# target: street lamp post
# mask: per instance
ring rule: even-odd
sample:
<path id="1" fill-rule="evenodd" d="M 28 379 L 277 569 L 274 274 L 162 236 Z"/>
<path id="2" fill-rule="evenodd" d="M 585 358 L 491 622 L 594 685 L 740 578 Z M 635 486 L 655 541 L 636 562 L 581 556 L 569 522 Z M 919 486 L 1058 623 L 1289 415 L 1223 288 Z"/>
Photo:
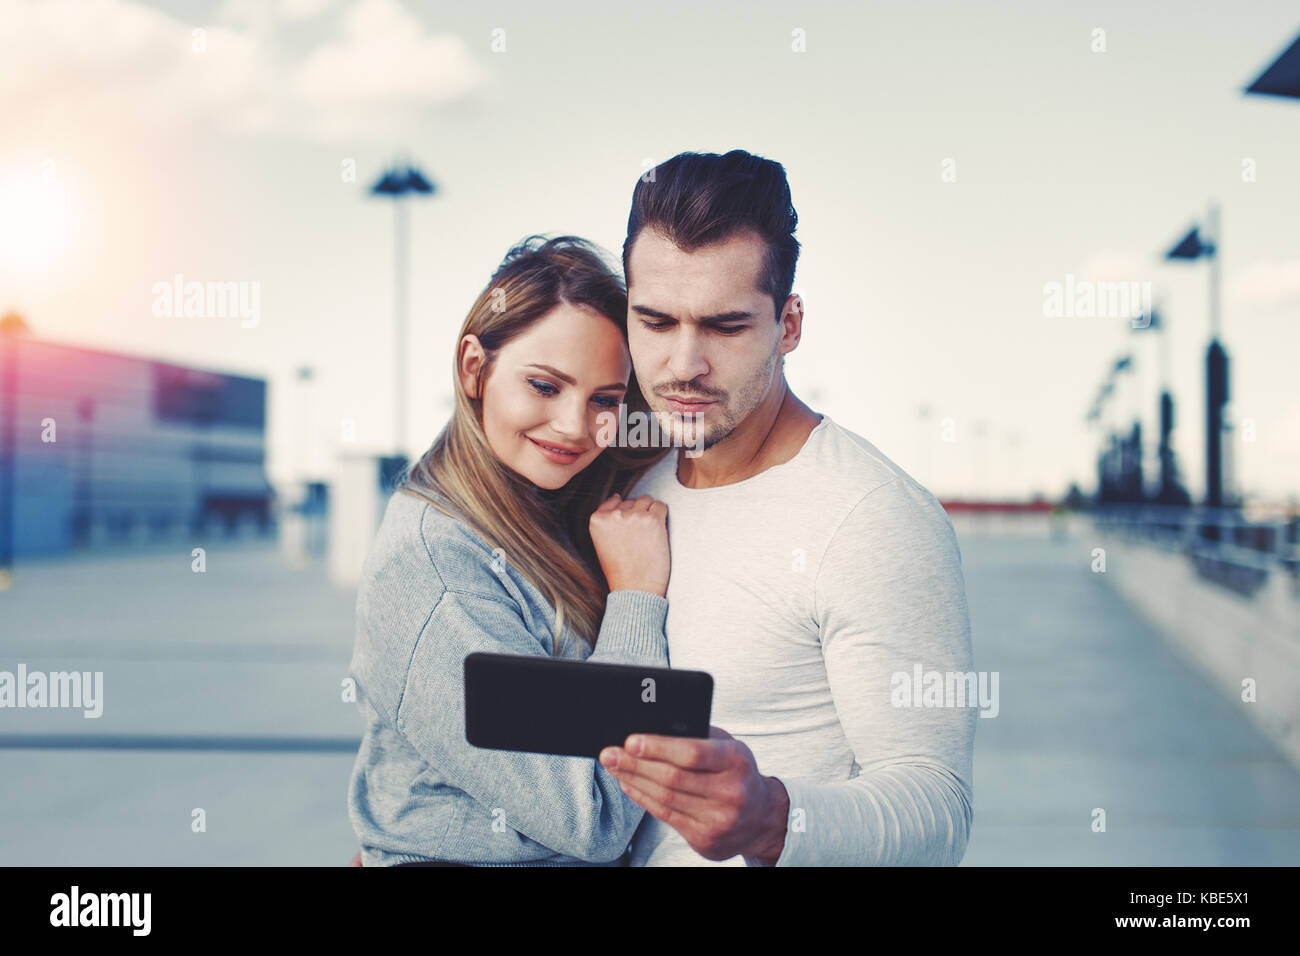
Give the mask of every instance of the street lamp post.
<path id="1" fill-rule="evenodd" d="M 1194 260 L 1205 257 L 1209 259 L 1209 306 L 1211 339 L 1206 355 L 1206 506 L 1212 508 L 1224 507 L 1225 501 L 1222 460 L 1223 414 L 1228 398 L 1229 366 L 1227 353 L 1219 341 L 1221 330 L 1220 273 L 1221 242 L 1218 205 L 1212 203 L 1207 214 L 1208 238 L 1202 238 L 1196 225 L 1166 255 L 1167 260 Z"/>
<path id="2" fill-rule="evenodd" d="M 404 197 L 411 194 L 432 196 L 437 188 L 424 174 L 409 164 L 391 166 L 371 188 L 371 195 L 389 197 L 393 199 L 395 236 L 394 243 L 395 269 L 394 273 L 395 347 L 395 419 L 396 438 L 393 449 L 397 456 L 403 457 L 406 439 L 407 369 L 408 281 L 407 277 L 409 253 L 409 222 Z"/>

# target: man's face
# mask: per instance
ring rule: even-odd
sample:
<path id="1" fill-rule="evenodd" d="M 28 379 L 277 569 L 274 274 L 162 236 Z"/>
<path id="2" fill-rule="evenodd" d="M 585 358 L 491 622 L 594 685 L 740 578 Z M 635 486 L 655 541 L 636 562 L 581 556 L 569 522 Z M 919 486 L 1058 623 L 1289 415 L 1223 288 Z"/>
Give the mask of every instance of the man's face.
<path id="1" fill-rule="evenodd" d="M 637 236 L 628 255 L 629 308 L 628 341 L 636 377 L 650 407 L 675 443 L 706 450 L 730 434 L 761 402 L 779 378 L 777 361 L 784 325 L 777 321 L 772 298 L 758 286 L 766 246 L 756 232 L 746 231 L 688 254 L 648 227 Z M 693 398 L 700 404 L 682 403 Z"/>

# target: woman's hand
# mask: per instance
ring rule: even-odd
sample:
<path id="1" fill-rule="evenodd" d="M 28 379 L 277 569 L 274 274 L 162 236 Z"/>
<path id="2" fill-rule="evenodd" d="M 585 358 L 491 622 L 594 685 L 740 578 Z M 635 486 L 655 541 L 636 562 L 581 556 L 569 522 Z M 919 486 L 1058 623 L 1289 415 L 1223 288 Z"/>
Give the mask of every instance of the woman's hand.
<path id="1" fill-rule="evenodd" d="M 643 590 L 666 597 L 670 568 L 670 559 L 667 529 L 667 505 L 646 494 L 634 500 L 624 500 L 616 493 L 600 505 L 589 519 L 589 529 L 596 553 L 610 590 Z"/>

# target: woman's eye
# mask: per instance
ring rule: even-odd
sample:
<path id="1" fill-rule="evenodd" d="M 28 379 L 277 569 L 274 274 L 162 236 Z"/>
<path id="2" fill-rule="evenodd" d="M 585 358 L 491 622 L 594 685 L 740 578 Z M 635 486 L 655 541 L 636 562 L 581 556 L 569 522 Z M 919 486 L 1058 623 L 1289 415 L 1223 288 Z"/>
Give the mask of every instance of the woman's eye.
<path id="1" fill-rule="evenodd" d="M 545 382 L 540 382 L 536 380 L 528 379 L 529 384 L 540 394 L 549 396 L 557 393 L 557 389 Z"/>

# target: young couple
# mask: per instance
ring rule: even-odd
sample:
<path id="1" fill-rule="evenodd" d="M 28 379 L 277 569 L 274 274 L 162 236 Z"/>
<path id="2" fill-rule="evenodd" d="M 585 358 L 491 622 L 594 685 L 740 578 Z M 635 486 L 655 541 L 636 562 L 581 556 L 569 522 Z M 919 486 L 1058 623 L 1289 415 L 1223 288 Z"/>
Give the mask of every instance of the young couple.
<path id="1" fill-rule="evenodd" d="M 938 501 L 870 443 L 799 401 L 785 382 L 783 357 L 800 343 L 804 303 L 791 292 L 799 248 L 789 187 L 781 164 L 737 150 L 724 155 L 681 153 L 636 182 L 623 252 L 624 285 L 591 245 L 573 237 L 527 241 L 512 250 L 474 303 L 458 339 L 454 358 L 455 412 L 391 499 L 362 574 L 352 666 L 365 730 L 347 801 L 365 865 L 956 865 L 965 853 L 972 821 L 973 707 L 896 707 L 896 675 L 922 670 L 971 672 L 970 628 L 959 551 L 951 524 Z M 633 735 L 592 759 L 478 749 L 464 735 L 463 660 L 475 650 L 705 670 L 715 679 L 709 739 Z M 608 447 L 608 416 L 620 406 L 657 416 L 677 448 Z"/>

